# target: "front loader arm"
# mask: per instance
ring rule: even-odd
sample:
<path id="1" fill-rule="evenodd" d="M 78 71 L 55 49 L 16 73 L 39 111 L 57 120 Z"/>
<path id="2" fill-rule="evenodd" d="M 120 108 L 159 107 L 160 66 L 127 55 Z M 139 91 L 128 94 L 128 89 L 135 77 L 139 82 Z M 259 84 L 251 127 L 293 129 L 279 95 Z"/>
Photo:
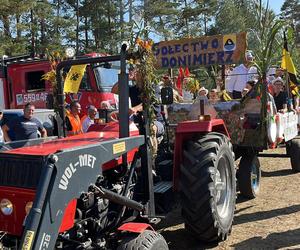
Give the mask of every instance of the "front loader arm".
<path id="1" fill-rule="evenodd" d="M 43 167 L 42 174 L 38 186 L 36 197 L 32 208 L 26 220 L 25 227 L 21 243 L 21 249 L 54 249 L 59 230 L 64 212 L 67 205 L 72 199 L 79 197 L 82 192 L 86 192 L 89 186 L 95 183 L 97 179 L 102 173 L 102 164 L 116 158 L 125 153 L 144 144 L 144 136 L 135 136 L 137 137 L 125 138 L 100 142 L 90 146 L 78 147 L 73 149 L 61 151 L 49 156 L 47 164 Z"/>

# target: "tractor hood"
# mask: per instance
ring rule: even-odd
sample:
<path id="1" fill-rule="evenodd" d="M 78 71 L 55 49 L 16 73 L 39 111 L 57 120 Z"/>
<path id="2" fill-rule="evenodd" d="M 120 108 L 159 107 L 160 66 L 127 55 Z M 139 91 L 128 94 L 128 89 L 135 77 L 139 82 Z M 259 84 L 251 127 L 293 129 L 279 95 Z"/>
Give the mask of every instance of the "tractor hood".
<path id="1" fill-rule="evenodd" d="M 102 131 L 94 131 L 83 134 L 77 135 L 70 137 L 60 139 L 56 139 L 43 142 L 36 145 L 25 146 L 7 150 L 1 153 L 10 154 L 26 155 L 37 156 L 46 156 L 58 152 L 62 150 L 72 149 L 76 147 L 85 146 L 95 144 L 103 141 L 116 139 L 119 138 L 119 124 L 114 122 L 115 123 L 110 123 L 105 126 L 101 125 L 95 124 L 93 131 L 98 129 Z M 139 132 L 136 126 L 132 123 L 130 126 L 130 137 L 139 135 Z"/>

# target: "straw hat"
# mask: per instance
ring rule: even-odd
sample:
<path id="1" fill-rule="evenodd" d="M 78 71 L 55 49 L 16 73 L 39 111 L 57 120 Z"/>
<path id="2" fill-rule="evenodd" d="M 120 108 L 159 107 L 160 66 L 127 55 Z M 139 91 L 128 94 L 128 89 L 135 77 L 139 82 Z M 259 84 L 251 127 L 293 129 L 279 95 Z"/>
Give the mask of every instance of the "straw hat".
<path id="1" fill-rule="evenodd" d="M 205 95 L 209 94 L 208 93 L 208 91 L 205 87 L 201 87 L 199 90 L 199 94 L 201 91 L 205 91 Z"/>

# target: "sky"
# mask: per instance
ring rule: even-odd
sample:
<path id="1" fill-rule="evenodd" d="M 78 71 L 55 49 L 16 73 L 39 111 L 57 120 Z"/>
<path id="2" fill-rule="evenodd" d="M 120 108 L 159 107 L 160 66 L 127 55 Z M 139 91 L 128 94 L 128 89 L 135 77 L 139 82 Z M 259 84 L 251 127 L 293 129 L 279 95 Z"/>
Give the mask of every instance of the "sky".
<path id="1" fill-rule="evenodd" d="M 276 14 L 279 14 L 280 12 L 281 6 L 283 5 L 284 1 L 285 0 L 269 0 L 269 5 L 271 9 L 273 9 Z"/>

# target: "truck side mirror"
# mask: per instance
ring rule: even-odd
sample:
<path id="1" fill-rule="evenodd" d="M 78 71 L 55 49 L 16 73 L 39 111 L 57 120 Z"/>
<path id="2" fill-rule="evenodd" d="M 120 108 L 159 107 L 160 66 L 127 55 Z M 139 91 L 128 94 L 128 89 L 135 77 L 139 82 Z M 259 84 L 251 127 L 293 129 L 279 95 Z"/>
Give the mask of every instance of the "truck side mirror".
<path id="1" fill-rule="evenodd" d="M 173 99 L 173 91 L 172 87 L 163 87 L 161 90 L 161 100 L 163 105 L 167 105 L 172 104 L 174 100 Z"/>

